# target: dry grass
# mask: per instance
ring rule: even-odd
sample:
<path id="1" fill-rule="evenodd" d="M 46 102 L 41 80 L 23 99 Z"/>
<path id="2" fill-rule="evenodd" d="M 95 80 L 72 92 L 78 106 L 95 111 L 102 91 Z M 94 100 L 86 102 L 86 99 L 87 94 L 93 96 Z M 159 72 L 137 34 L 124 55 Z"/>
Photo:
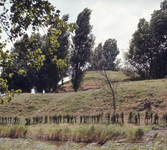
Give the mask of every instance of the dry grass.
<path id="1" fill-rule="evenodd" d="M 42 124 L 44 125 L 38 125 L 26 126 L 16 125 L 0 126 L 0 137 L 22 138 L 24 137 L 27 138 L 33 138 L 47 140 L 56 140 L 67 141 L 88 142 L 86 143 L 94 142 L 98 142 L 99 144 L 103 144 L 107 141 L 114 139 L 126 139 L 129 141 L 135 141 L 133 140 L 139 137 L 135 135 L 137 130 L 138 132 L 138 127 L 136 126 L 131 126 L 131 128 L 128 127 L 130 126 L 110 125 L 98 125 L 94 124 L 90 125 L 66 125 L 68 124 L 58 125 L 52 124 L 46 125 Z M 144 132 L 151 129 L 150 128 L 150 127 L 141 126 L 140 129 Z"/>

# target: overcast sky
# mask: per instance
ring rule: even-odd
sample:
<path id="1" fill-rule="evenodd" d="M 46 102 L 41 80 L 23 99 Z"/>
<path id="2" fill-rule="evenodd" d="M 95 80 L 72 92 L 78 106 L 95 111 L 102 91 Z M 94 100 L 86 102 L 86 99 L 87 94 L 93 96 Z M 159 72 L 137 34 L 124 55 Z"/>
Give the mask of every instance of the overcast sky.
<path id="1" fill-rule="evenodd" d="M 154 10 L 156 10 L 160 9 L 160 3 L 164 0 L 110 0 L 49 0 L 55 7 L 61 11 L 61 15 L 66 14 L 70 14 L 69 23 L 74 22 L 76 22 L 77 17 L 80 12 L 85 8 L 87 7 L 92 10 L 91 19 L 90 23 L 94 26 L 93 27 L 92 33 L 95 35 L 96 39 L 96 45 L 101 42 L 104 43 L 106 39 L 111 38 L 113 38 L 117 40 L 118 47 L 121 52 L 123 51 L 127 51 L 130 39 L 137 28 L 137 24 L 138 24 L 140 18 L 144 18 L 148 21 L 149 21 Z"/>
<path id="2" fill-rule="evenodd" d="M 113 38 L 117 40 L 118 47 L 121 52 L 126 51 L 127 51 L 130 39 L 137 28 L 137 24 L 138 24 L 140 18 L 144 18 L 148 21 L 149 21 L 154 10 L 156 10 L 160 9 L 160 3 L 164 0 L 108 0 L 49 0 L 55 7 L 61 11 L 61 16 L 65 14 L 69 14 L 70 18 L 69 19 L 69 23 L 76 22 L 78 14 L 86 7 L 92 10 L 91 18 L 90 22 L 93 27 L 92 33 L 93 33 L 96 38 L 96 42 L 95 40 L 96 45 L 101 42 L 104 43 L 106 39 L 111 38 Z M 6 48 L 10 49 L 9 46 Z M 3 35 L 2 37 L 7 37 Z"/>

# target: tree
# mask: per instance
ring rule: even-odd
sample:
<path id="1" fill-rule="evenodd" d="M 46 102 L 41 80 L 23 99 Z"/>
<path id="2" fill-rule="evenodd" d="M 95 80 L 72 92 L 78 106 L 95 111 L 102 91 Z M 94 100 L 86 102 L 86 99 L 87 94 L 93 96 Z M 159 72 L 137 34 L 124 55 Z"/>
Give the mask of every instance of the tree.
<path id="1" fill-rule="evenodd" d="M 61 31 L 58 38 L 57 38 L 59 45 L 59 46 L 56 51 L 52 48 L 53 43 L 51 43 L 50 34 L 49 30 L 45 38 L 45 44 L 42 51 L 45 56 L 45 59 L 44 64 L 38 72 L 37 89 L 37 90 L 42 92 L 42 91 L 44 88 L 46 92 L 56 91 L 58 87 L 58 83 L 64 76 L 65 71 L 66 73 L 67 67 L 66 61 L 69 53 L 68 48 L 69 50 L 69 38 L 70 34 L 68 30 L 66 28 L 62 29 L 56 24 L 54 24 L 50 27 Z M 64 15 L 62 18 L 63 21 L 67 24 L 67 23 L 69 16 L 70 15 Z M 57 61 L 52 61 L 55 59 L 56 59 L 62 62 L 58 64 L 57 65 Z M 47 49 L 48 46 L 51 49 Z M 42 82 L 44 86 L 41 85 Z M 43 78 L 44 76 L 45 74 L 45 78 Z M 40 74 L 42 73 L 43 75 Z M 43 80 L 46 79 L 45 81 Z"/>
<path id="2" fill-rule="evenodd" d="M 109 39 L 108 41 L 107 39 L 103 47 L 101 43 L 95 48 L 95 51 L 92 59 L 93 61 L 93 67 L 96 67 L 92 70 L 96 70 L 96 73 L 105 78 L 99 78 L 98 80 L 102 86 L 105 91 L 112 96 L 112 100 L 114 112 L 116 109 L 116 102 L 117 86 L 117 82 L 110 79 L 109 72 L 109 70 L 114 68 L 115 66 L 114 62 L 112 61 L 115 61 L 116 54 L 120 53 L 119 52 L 117 47 L 116 40 L 114 39 Z M 113 59 L 110 62 L 109 58 Z M 112 52 L 114 53 L 112 57 Z M 107 55 L 107 54 L 109 54 L 108 58 Z M 113 45 L 110 43 L 114 43 Z"/>
<path id="3" fill-rule="evenodd" d="M 11 55 L 13 53 L 18 53 L 18 55 L 13 61 L 13 65 L 9 68 L 4 68 L 4 69 L 1 76 L 2 78 L 7 79 L 9 88 L 9 90 L 14 89 L 14 90 L 21 89 L 23 93 L 24 92 L 31 92 L 31 90 L 35 85 L 36 87 L 36 83 L 37 77 L 36 79 L 37 69 L 35 68 L 33 68 L 29 66 L 27 66 L 28 59 L 25 59 L 24 52 L 24 47 L 23 43 L 27 43 L 30 42 L 31 38 L 33 38 L 37 40 L 37 44 L 39 45 L 34 46 L 41 49 L 42 48 L 44 39 L 43 38 L 39 33 L 36 34 L 31 36 L 25 35 L 21 39 L 14 43 L 14 49 L 13 47 L 10 51 Z M 19 70 L 25 70 L 26 72 L 26 76 L 18 73 Z M 30 48 L 31 52 L 35 51 L 35 49 L 34 48 Z M 8 76 L 6 75 L 11 73 L 14 75 Z"/>
<path id="4" fill-rule="evenodd" d="M 47 53 L 47 47 L 52 47 L 52 45 L 50 42 L 50 40 L 47 35 L 42 36 L 38 33 L 31 36 L 30 38 L 29 37 L 24 38 L 14 44 L 16 49 L 12 50 L 12 53 L 17 52 L 19 53 L 19 56 L 14 60 L 16 61 L 15 65 L 13 65 L 11 69 L 7 69 L 3 72 L 6 73 L 10 71 L 10 72 L 14 72 L 14 76 L 11 78 L 5 78 L 8 79 L 9 89 L 14 88 L 12 89 L 16 89 L 20 88 L 23 92 L 27 92 L 31 91 L 32 87 L 36 86 L 38 92 L 42 92 L 45 89 L 46 92 L 50 92 L 51 90 L 56 91 L 58 86 L 58 82 L 59 82 L 61 78 L 63 78 L 64 74 L 67 69 L 63 64 L 60 68 L 60 66 L 54 63 L 53 59 L 55 55 L 59 61 L 60 59 L 65 60 L 68 54 L 69 43 L 69 39 L 68 39 L 70 34 L 67 30 L 61 29 L 61 33 L 58 38 L 59 45 L 60 45 L 57 49 L 57 51 L 52 50 L 51 49 L 52 53 Z M 28 42 L 32 37 L 38 41 L 38 46 L 36 46 L 42 50 L 42 54 L 45 55 L 45 59 L 43 63 L 44 65 L 39 69 L 33 69 L 30 67 L 26 66 L 24 57 L 21 50 L 23 45 L 19 45 L 24 41 Z M 20 69 L 25 69 L 27 73 L 27 75 L 26 76 L 18 75 L 16 71 L 17 70 L 19 70 Z M 67 22 L 69 17 L 69 15 L 65 15 L 62 17 L 63 21 Z M 57 25 L 52 25 L 53 28 L 57 29 L 60 28 L 55 26 Z M 32 53 L 33 52 L 34 48 L 31 48 Z M 19 67 L 19 69 L 18 69 L 18 64 L 20 64 Z M 17 69 L 16 67 L 16 64 L 17 65 Z"/>
<path id="5" fill-rule="evenodd" d="M 105 65 L 105 69 L 108 70 L 116 71 L 117 69 L 116 62 L 116 58 L 119 53 L 119 51 L 117 47 L 117 41 L 114 39 L 110 39 L 110 38 L 105 41 L 104 45 L 103 46 L 101 42 L 95 49 L 93 55 L 97 55 L 94 57 L 98 57 L 99 62 L 102 66 L 103 68 Z M 97 67 L 95 62 L 94 64 L 94 61 L 92 61 L 92 67 L 90 68 L 97 70 L 98 70 L 100 66 L 99 67 L 99 63 Z M 105 58 L 105 64 L 101 64 L 103 58 L 104 60 Z M 118 60 L 117 63 L 119 63 Z M 101 63 L 100 61 L 101 59 Z"/>
<path id="6" fill-rule="evenodd" d="M 165 0 L 161 3 L 161 9 L 159 10 L 154 11 L 151 17 L 150 23 L 148 22 L 144 19 L 140 19 L 139 23 L 138 24 L 138 28 L 133 35 L 130 44 L 128 52 L 126 54 L 126 58 L 129 63 L 135 68 L 135 72 L 143 79 L 158 78 L 163 78 L 167 73 L 167 69 L 166 71 L 167 66 L 166 57 L 167 57 L 167 53 L 166 49 L 167 45 L 167 13 L 167 9 L 166 4 L 167 6 L 167 1 Z"/>
<path id="7" fill-rule="evenodd" d="M 91 62 L 90 70 L 94 71 L 92 70 L 98 70 L 101 65 L 102 67 L 101 61 L 102 63 L 103 54 L 102 56 L 103 48 L 102 43 L 99 43 L 97 47 L 95 49 L 92 54 L 92 58 L 93 58 Z M 96 60 L 98 60 L 98 65 L 96 61 Z"/>
<path id="8" fill-rule="evenodd" d="M 91 35 L 92 27 L 90 24 L 90 20 L 91 10 L 87 8 L 86 8 L 78 15 L 76 24 L 77 22 L 78 29 L 75 30 L 75 37 L 74 35 L 72 39 L 73 41 L 71 56 L 70 63 L 71 61 L 72 73 L 72 77 L 71 81 L 74 89 L 76 93 L 78 89 L 82 84 L 83 82 L 84 71 L 84 67 L 86 66 L 86 63 L 90 61 L 90 58 L 91 50 L 93 46 L 94 42 L 94 38 L 92 34 Z"/>
<path id="9" fill-rule="evenodd" d="M 103 46 L 103 52 L 104 50 L 103 55 L 104 55 L 105 63 L 106 70 L 110 70 L 114 71 L 116 70 L 116 66 L 115 62 L 116 58 L 119 53 L 119 51 L 117 47 L 117 41 L 114 39 L 110 39 L 106 40 Z"/>
<path id="10" fill-rule="evenodd" d="M 152 51 L 150 51 L 151 45 L 151 35 L 149 23 L 144 19 L 140 19 L 138 24 L 138 28 L 135 32 L 132 37 L 132 39 L 130 42 L 129 51 L 125 55 L 126 58 L 132 67 L 136 69 L 133 70 L 143 79 L 150 78 L 151 75 L 150 72 L 151 71 L 150 64 L 152 64 L 152 61 L 154 56 L 154 52 Z M 151 59 L 148 59 L 149 58 Z"/>
<path id="11" fill-rule="evenodd" d="M 9 1 L 5 0 L 0 0 L 0 7 L 3 7 L 3 12 L 0 16 L 0 22 L 1 26 L 3 29 L 7 34 L 9 38 L 9 40 L 13 42 L 15 40 L 19 37 L 21 37 L 26 34 L 26 31 L 31 27 L 32 31 L 34 32 L 40 28 L 40 27 L 44 29 L 46 27 L 54 23 L 59 24 L 60 28 L 65 28 L 72 32 L 76 26 L 75 24 L 65 24 L 63 20 L 59 18 L 59 10 L 55 11 L 55 8 L 48 1 L 42 0 L 27 0 L 29 1 L 21 0 L 13 0 Z M 42 54 L 41 49 L 35 47 L 37 42 L 38 41 L 33 38 L 32 37 L 28 43 L 24 42 L 20 45 L 24 46 L 21 51 L 23 52 L 25 57 L 24 57 L 27 61 L 26 65 L 29 66 L 34 67 L 38 69 L 43 65 L 44 56 Z M 10 54 L 9 50 L 5 51 L 3 51 L 4 48 L 6 44 L 1 42 L 0 47 L 0 61 L 1 59 L 0 67 L 7 68 L 12 66 L 13 65 L 13 61 L 18 55 L 18 53 L 14 53 Z M 0 86 L 7 94 L 6 98 L 1 96 L 1 101 L 0 103 L 3 103 L 10 102 L 14 94 L 20 92 L 20 90 L 18 91 L 10 91 L 8 90 L 7 81 L 2 78 L 0 78 Z M 59 46 L 57 39 L 58 38 L 61 31 L 59 30 L 55 30 L 54 28 L 50 28 L 50 37 L 52 45 L 52 48 L 56 51 Z M 55 57 L 53 61 L 58 64 L 62 64 L 63 60 L 58 60 L 55 55 Z M 25 71 L 19 69 L 18 73 L 25 73 Z M 31 53 L 30 49 L 32 48 L 37 49 Z M 10 5 L 10 9 L 5 5 Z M 1 33 L 1 29 L 0 27 L 0 31 Z M 47 49 L 50 50 L 50 48 Z"/>

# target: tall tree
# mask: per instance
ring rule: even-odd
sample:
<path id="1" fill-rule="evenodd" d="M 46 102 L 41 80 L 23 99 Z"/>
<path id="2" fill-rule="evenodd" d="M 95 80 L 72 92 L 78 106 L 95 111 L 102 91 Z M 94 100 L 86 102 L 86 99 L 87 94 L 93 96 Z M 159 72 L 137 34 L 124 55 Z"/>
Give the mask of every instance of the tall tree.
<path id="1" fill-rule="evenodd" d="M 63 20 L 59 18 L 59 10 L 55 11 L 55 8 L 48 1 L 44 0 L 27 0 L 29 1 L 21 0 L 0 0 L 0 7 L 3 7 L 3 13 L 0 14 L 0 33 L 2 29 L 6 32 L 9 37 L 9 40 L 13 42 L 13 40 L 17 39 L 18 37 L 22 37 L 31 26 L 33 31 L 33 32 L 37 30 L 41 27 L 44 28 L 49 26 L 54 23 L 59 24 L 61 28 L 68 28 L 69 31 L 73 32 L 74 28 L 75 28 L 75 24 L 65 24 Z M 28 43 L 25 42 L 21 45 L 25 47 L 22 50 L 27 61 L 27 65 L 30 66 L 34 67 L 38 69 L 43 65 L 43 57 L 41 49 L 35 47 L 37 40 L 34 40 L 34 38 L 31 38 L 31 41 Z M 18 53 L 14 53 L 10 54 L 9 50 L 5 51 L 3 50 L 6 44 L 5 41 L 4 43 L 0 43 L 0 61 L 1 59 L 0 67 L 7 68 L 12 66 L 13 64 L 14 59 L 18 56 Z M 21 91 L 10 91 L 8 90 L 7 81 L 2 78 L 0 78 L 0 87 L 7 93 L 7 97 L 0 97 L 0 103 L 3 103 L 10 102 L 15 92 L 19 92 Z M 57 39 L 61 31 L 59 30 L 55 30 L 52 28 L 50 28 L 50 33 L 54 33 L 55 34 L 50 34 L 50 38 L 52 43 L 53 43 L 53 49 L 56 51 L 59 45 Z M 61 65 L 63 61 L 64 60 L 58 60 L 55 56 L 54 62 Z M 35 51 L 31 52 L 30 49 L 32 47 L 36 49 Z M 23 73 L 26 71 L 20 70 L 19 69 L 18 73 Z M 8 7 L 9 5 L 10 3 L 10 8 Z"/>
<path id="2" fill-rule="evenodd" d="M 159 10 L 154 11 L 151 18 L 150 23 L 148 22 L 144 19 L 140 19 L 139 23 L 138 24 L 138 28 L 133 35 L 130 43 L 129 50 L 126 54 L 126 58 L 131 65 L 135 68 L 135 72 L 143 79 L 158 78 L 163 78 L 167 72 L 167 60 L 166 62 L 167 54 L 167 13 L 167 9 L 166 4 L 167 6 L 167 1 L 165 0 L 161 3 L 161 9 Z"/>
<path id="3" fill-rule="evenodd" d="M 119 51 L 117 47 L 117 41 L 114 39 L 109 39 L 107 40 L 106 40 L 103 46 L 103 51 L 104 59 L 106 60 L 105 63 L 106 70 L 110 70 L 114 71 L 116 70 L 116 66 L 115 62 L 116 58 L 119 53 Z"/>
<path id="4" fill-rule="evenodd" d="M 99 43 L 98 45 L 92 53 L 92 56 L 90 57 L 92 57 L 90 70 L 93 70 L 91 71 L 95 70 L 99 70 L 99 67 L 102 66 L 103 52 L 103 48 L 102 43 Z M 98 60 L 98 64 L 97 66 L 96 60 Z"/>
<path id="5" fill-rule="evenodd" d="M 117 41 L 114 39 L 110 39 L 110 38 L 105 41 L 104 45 L 103 46 L 101 42 L 95 49 L 93 54 L 94 56 L 92 57 L 96 58 L 95 62 L 94 61 L 92 58 L 92 62 L 93 60 L 92 65 L 92 69 L 96 69 L 95 70 L 99 69 L 101 63 L 101 68 L 102 67 L 105 67 L 105 71 L 106 70 L 116 71 L 116 58 L 119 53 L 119 50 L 117 46 Z M 98 59 L 98 64 L 99 62 L 98 66 L 96 66 L 96 63 L 95 63 L 97 59 Z M 103 64 L 104 63 L 106 64 Z"/>
<path id="6" fill-rule="evenodd" d="M 67 68 L 66 60 L 68 56 L 69 52 L 69 38 L 70 34 L 66 27 L 61 29 L 58 24 L 54 24 L 50 27 L 56 30 L 60 30 L 62 32 L 58 35 L 60 36 L 57 38 L 59 45 L 59 46 L 56 51 L 52 48 L 53 44 L 51 41 L 50 36 L 50 31 L 48 31 L 48 33 L 46 36 L 45 40 L 45 44 L 43 48 L 43 53 L 46 57 L 45 58 L 44 64 L 38 72 L 37 88 L 38 92 L 39 90 L 41 93 L 44 88 L 46 92 L 55 91 L 56 91 L 58 86 L 58 82 L 64 77 L 64 73 L 66 72 Z M 67 24 L 69 16 L 70 15 L 64 15 L 62 18 L 63 21 Z M 54 58 L 55 59 L 57 59 L 61 61 L 61 63 L 57 64 L 57 60 L 55 64 Z M 42 77 L 45 75 L 45 78 Z M 43 83 L 43 86 L 40 84 Z M 49 47 L 49 49 L 46 48 Z M 42 73 L 43 75 L 40 74 Z M 45 81 L 43 80 L 46 79 Z"/>
<path id="7" fill-rule="evenodd" d="M 91 35 L 92 27 L 90 24 L 90 16 L 92 11 L 90 9 L 86 8 L 78 15 L 76 23 L 77 23 L 78 29 L 75 30 L 75 37 L 74 35 L 72 39 L 73 41 L 71 56 L 72 77 L 71 81 L 74 89 L 76 93 L 78 89 L 82 84 L 83 82 L 84 71 L 84 67 L 86 66 L 86 63 L 90 61 L 90 58 L 91 50 L 94 44 L 94 38 L 92 34 Z"/>
<path id="8" fill-rule="evenodd" d="M 2 73 L 6 73 L 10 72 L 15 74 L 12 78 L 6 77 L 4 79 L 8 79 L 9 89 L 20 89 L 24 92 L 30 92 L 31 88 L 34 86 L 36 86 L 38 92 L 42 92 L 45 89 L 46 92 L 50 92 L 51 90 L 56 91 L 58 86 L 58 83 L 63 76 L 67 69 L 66 65 L 59 65 L 55 64 L 53 60 L 55 56 L 56 56 L 58 60 L 65 60 L 67 59 L 69 44 L 69 38 L 68 40 L 70 33 L 66 29 L 62 29 L 56 25 L 52 25 L 52 29 L 53 28 L 57 30 L 60 29 L 61 33 L 58 38 L 59 46 L 56 51 L 52 49 L 48 54 L 47 46 L 52 48 L 52 44 L 50 42 L 50 38 L 49 40 L 48 35 L 41 36 L 39 33 L 35 34 L 30 37 L 25 36 L 19 42 L 18 40 L 15 44 L 14 43 L 15 47 L 12 51 L 12 53 L 16 52 L 20 55 L 15 59 L 15 65 L 13 65 L 11 69 L 7 69 Z M 44 65 L 39 69 L 31 69 L 33 68 L 27 66 L 26 64 L 26 60 L 24 58 L 24 53 L 22 53 L 22 49 L 25 47 L 22 47 L 22 43 L 30 41 L 30 38 L 32 38 L 36 39 L 38 44 L 37 47 L 41 49 L 42 50 L 42 54 L 45 55 L 45 59 L 43 63 Z M 27 73 L 27 75 L 26 76 L 18 75 L 16 71 L 20 70 L 18 69 L 25 69 Z M 64 15 L 62 18 L 63 21 L 67 22 L 69 17 L 69 15 Z M 32 52 L 36 49 L 31 48 L 31 52 Z"/>
<path id="9" fill-rule="evenodd" d="M 115 64 L 114 62 L 116 57 L 119 53 L 117 46 L 116 41 L 115 39 L 107 39 L 103 47 L 101 42 L 95 49 L 92 59 L 93 63 L 91 67 L 92 67 L 92 70 L 96 70 L 96 73 L 102 77 L 104 78 L 99 78 L 98 81 L 102 86 L 105 91 L 109 94 L 110 94 L 112 98 L 113 109 L 115 112 L 116 108 L 116 97 L 117 91 L 116 93 L 117 88 L 117 84 L 116 81 L 111 80 L 110 77 L 110 72 L 107 70 L 115 70 Z"/>
<path id="10" fill-rule="evenodd" d="M 126 58 L 128 61 L 135 69 L 134 69 L 137 74 L 141 76 L 140 77 L 144 79 L 152 77 L 151 76 L 151 69 L 150 65 L 152 64 L 154 57 L 154 49 L 150 50 L 152 41 L 151 40 L 151 33 L 149 23 L 143 18 L 144 19 L 140 19 L 138 24 L 138 28 L 135 32 L 132 37 L 132 39 L 130 42 L 129 50 L 128 53 L 125 54 Z"/>
<path id="11" fill-rule="evenodd" d="M 9 68 L 3 68 L 3 70 L 1 76 L 3 78 L 8 80 L 8 82 L 9 90 L 14 89 L 14 90 L 21 89 L 23 93 L 24 92 L 30 92 L 32 88 L 32 87 L 36 85 L 36 77 L 37 69 L 33 68 L 29 66 L 27 66 L 28 59 L 25 59 L 24 47 L 23 43 L 27 43 L 31 41 L 31 38 L 33 38 L 37 40 L 37 44 L 39 45 L 34 46 L 41 49 L 43 44 L 43 40 L 44 40 L 42 36 L 38 33 L 29 37 L 28 35 L 24 35 L 21 39 L 14 43 L 14 49 L 13 47 L 10 51 L 11 55 L 13 53 L 18 53 L 18 55 L 13 61 L 13 65 Z M 19 70 L 25 70 L 26 72 L 26 76 L 18 73 Z M 36 50 L 37 49 L 31 48 L 31 52 L 34 53 L 32 52 Z M 12 74 L 10 73 L 14 74 L 11 76 L 5 76 L 8 74 Z"/>

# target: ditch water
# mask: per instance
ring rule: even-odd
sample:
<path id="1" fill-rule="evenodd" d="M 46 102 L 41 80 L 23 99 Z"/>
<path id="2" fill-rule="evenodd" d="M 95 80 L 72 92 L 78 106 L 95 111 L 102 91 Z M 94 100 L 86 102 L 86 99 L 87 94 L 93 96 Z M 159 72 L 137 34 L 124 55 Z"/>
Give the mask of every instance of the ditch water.
<path id="1" fill-rule="evenodd" d="M 157 149 L 165 150 L 167 149 L 167 145 L 166 144 L 161 142 L 162 141 L 152 141 L 145 143 L 127 143 L 123 140 L 113 141 L 109 141 L 105 143 L 105 144 L 101 146 L 96 143 L 84 144 L 86 143 L 78 143 L 70 141 L 65 142 L 55 141 L 47 141 L 28 139 L 22 139 L 0 138 L 0 149 L 3 150 L 48 150 L 46 149 L 51 150 L 132 150 L 136 149 L 136 150 L 140 149 L 144 150 Z"/>

